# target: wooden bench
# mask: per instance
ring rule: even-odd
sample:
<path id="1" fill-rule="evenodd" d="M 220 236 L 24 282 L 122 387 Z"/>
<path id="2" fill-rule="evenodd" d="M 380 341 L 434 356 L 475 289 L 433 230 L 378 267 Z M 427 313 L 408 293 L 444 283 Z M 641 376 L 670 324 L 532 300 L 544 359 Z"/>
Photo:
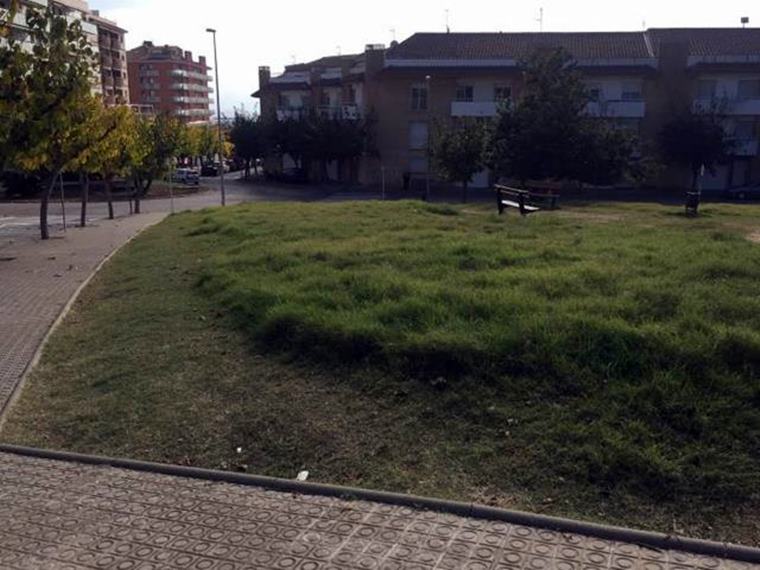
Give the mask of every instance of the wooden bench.
<path id="1" fill-rule="evenodd" d="M 686 202 L 685 207 L 686 211 L 686 215 L 690 217 L 696 217 L 699 212 L 698 212 L 700 204 L 701 196 L 699 192 L 687 192 L 686 197 Z"/>
<path id="2" fill-rule="evenodd" d="M 497 193 L 497 203 L 499 215 L 503 214 L 507 208 L 514 208 L 519 210 L 522 216 L 526 216 L 544 209 L 555 209 L 559 196 L 554 194 L 534 192 L 499 185 L 495 185 L 495 189 Z"/>

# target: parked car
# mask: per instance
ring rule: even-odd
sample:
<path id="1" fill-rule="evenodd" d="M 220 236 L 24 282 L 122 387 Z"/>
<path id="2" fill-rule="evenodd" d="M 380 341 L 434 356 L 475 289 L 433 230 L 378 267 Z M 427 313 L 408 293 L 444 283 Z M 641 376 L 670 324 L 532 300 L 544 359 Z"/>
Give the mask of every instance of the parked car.
<path id="1" fill-rule="evenodd" d="M 180 168 L 175 170 L 172 176 L 172 181 L 184 184 L 191 185 L 199 185 L 200 181 L 198 172 L 196 169 L 188 168 Z"/>

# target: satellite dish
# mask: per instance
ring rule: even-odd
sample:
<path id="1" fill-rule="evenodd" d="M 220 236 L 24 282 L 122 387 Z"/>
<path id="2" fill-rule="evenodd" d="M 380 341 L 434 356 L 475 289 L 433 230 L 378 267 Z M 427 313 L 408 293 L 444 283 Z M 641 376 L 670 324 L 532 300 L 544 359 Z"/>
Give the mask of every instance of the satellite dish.
<path id="1" fill-rule="evenodd" d="M 741 23 L 743 27 L 746 27 L 750 22 L 750 18 L 748 17 L 742 17 L 741 19 Z"/>

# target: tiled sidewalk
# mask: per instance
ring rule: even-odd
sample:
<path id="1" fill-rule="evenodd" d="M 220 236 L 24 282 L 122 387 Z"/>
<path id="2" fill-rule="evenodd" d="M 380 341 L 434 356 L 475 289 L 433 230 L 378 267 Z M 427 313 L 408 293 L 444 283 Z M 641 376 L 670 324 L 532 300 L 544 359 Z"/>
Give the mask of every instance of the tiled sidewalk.
<path id="1" fill-rule="evenodd" d="M 756 565 L 585 537 L 382 504 L 276 492 L 251 487 L 0 453 L 0 569 L 52 568 L 61 569 L 105 568 L 123 570 L 191 569 L 222 570 L 262 569 L 335 570 L 348 568 L 394 570 L 464 569 L 469 570 L 758 570 Z"/>
<path id="2" fill-rule="evenodd" d="M 0 413 L 2 413 L 20 379 L 50 327 L 80 285 L 87 279 L 102 260 L 142 229 L 162 219 L 166 214 L 154 213 L 117 219 L 113 221 L 99 220 L 86 229 L 70 228 L 65 237 L 59 232 L 53 233 L 53 239 L 43 243 L 36 238 L 36 231 L 28 236 L 21 235 L 3 242 L 0 251 L 0 350 Z"/>

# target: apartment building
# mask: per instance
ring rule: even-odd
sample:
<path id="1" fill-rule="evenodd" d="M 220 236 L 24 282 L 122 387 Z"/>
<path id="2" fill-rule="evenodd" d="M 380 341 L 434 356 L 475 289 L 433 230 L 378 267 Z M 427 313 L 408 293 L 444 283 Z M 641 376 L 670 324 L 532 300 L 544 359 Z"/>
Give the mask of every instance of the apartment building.
<path id="1" fill-rule="evenodd" d="M 132 103 L 143 106 L 152 105 L 156 112 L 164 112 L 174 115 L 187 124 L 199 124 L 208 123 L 212 115 L 210 108 L 213 89 L 209 87 L 211 79 L 205 57 L 201 56 L 195 61 L 192 53 L 176 46 L 156 46 L 151 42 L 144 42 L 142 46 L 130 50 L 127 54 L 130 96 Z"/>
<path id="2" fill-rule="evenodd" d="M 501 100 L 519 98 L 524 87 L 520 62 L 538 49 L 565 48 L 573 57 L 593 96 L 586 111 L 638 134 L 644 148 L 653 144 L 661 128 L 678 108 L 699 108 L 721 100 L 727 115 L 725 127 L 736 142 L 732 159 L 703 181 L 705 189 L 722 189 L 760 183 L 758 144 L 760 137 L 760 29 L 652 29 L 642 32 L 575 33 L 419 33 L 387 49 L 380 45 L 368 45 L 364 54 L 320 59 L 310 63 L 290 66 L 281 74 L 273 77 L 268 67 L 259 68 L 261 111 L 264 117 L 281 120 L 304 115 L 307 108 L 349 118 L 372 112 L 377 119 L 376 134 L 379 157 L 365 159 L 360 170 L 360 182 L 377 184 L 382 172 L 389 181 L 399 185 L 405 174 L 422 179 L 428 175 L 427 147 L 432 124 L 437 120 L 464 117 L 496 117 Z M 673 169 L 656 182 L 662 186 L 687 184 L 689 174 Z M 484 171 L 473 180 L 475 186 L 485 187 L 493 182 L 491 174 Z"/>
<path id="3" fill-rule="evenodd" d="M 94 93 L 102 96 L 106 105 L 129 104 L 129 94 L 127 86 L 126 61 L 124 46 L 124 38 L 126 31 L 119 27 L 116 23 L 101 16 L 97 10 L 91 10 L 86 0 L 21 0 L 18 11 L 12 23 L 12 32 L 16 40 L 23 42 L 23 46 L 31 52 L 32 46 L 29 37 L 26 23 L 27 19 L 27 10 L 32 9 L 42 10 L 52 6 L 70 22 L 78 22 L 89 42 L 94 55 L 92 88 Z M 10 0 L 0 0 L 0 13 L 10 7 Z"/>
<path id="4" fill-rule="evenodd" d="M 85 15 L 85 21 L 96 26 L 97 31 L 98 56 L 100 71 L 100 77 L 104 102 L 107 106 L 122 105 L 130 105 L 130 99 L 125 40 L 126 30 L 120 27 L 113 21 L 102 16 L 98 10 L 93 10 Z"/>

